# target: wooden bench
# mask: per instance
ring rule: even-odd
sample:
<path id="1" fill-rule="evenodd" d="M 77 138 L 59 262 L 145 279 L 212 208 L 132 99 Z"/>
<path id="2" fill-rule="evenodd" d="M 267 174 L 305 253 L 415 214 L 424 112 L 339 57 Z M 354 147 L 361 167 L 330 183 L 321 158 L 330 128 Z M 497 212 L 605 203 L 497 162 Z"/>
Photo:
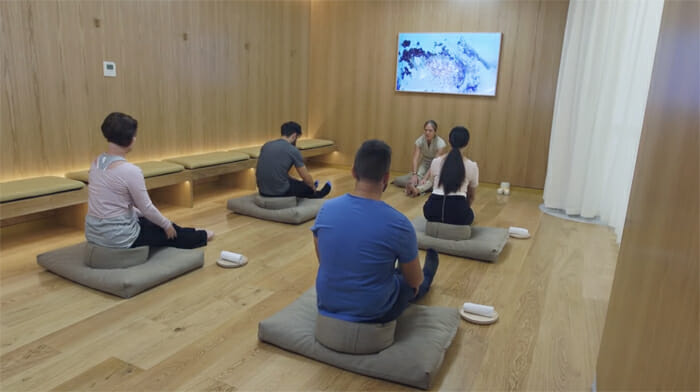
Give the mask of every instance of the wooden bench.
<path id="1" fill-rule="evenodd" d="M 297 142 L 297 147 L 301 153 L 304 158 L 312 157 L 327 154 L 333 152 L 337 150 L 337 147 L 332 140 L 318 139 L 299 139 Z"/>
<path id="2" fill-rule="evenodd" d="M 135 163 L 143 172 L 148 190 L 159 190 L 158 194 L 167 198 L 170 203 L 189 207 L 193 207 L 194 197 L 193 182 L 204 178 L 223 176 L 239 173 L 256 166 L 261 146 L 250 146 L 231 150 L 169 158 L 162 161 L 151 161 Z M 67 207 L 86 204 L 88 196 L 86 185 L 89 181 L 88 170 L 66 173 L 67 178 L 49 176 L 24 179 L 0 183 L 0 221 L 32 214 Z M 336 147 L 332 141 L 320 139 L 298 139 L 297 146 L 304 158 L 321 155 L 336 151 Z M 76 225 L 82 224 L 79 212 L 74 220 Z M 228 183 L 235 184 L 237 179 L 228 178 Z M 81 211 L 84 216 L 85 207 Z"/>
<path id="3" fill-rule="evenodd" d="M 210 177 L 216 177 L 239 172 L 256 166 L 257 160 L 251 159 L 250 155 L 241 152 L 225 151 L 224 151 L 168 158 L 165 161 L 178 164 L 183 166 L 188 177 L 188 180 L 183 188 L 178 192 L 172 192 L 170 196 L 171 202 L 181 205 L 192 207 L 194 200 L 194 190 L 192 184 L 194 181 Z"/>
<path id="4" fill-rule="evenodd" d="M 170 162 L 158 161 L 147 161 L 145 162 L 138 162 L 133 164 L 140 168 L 144 176 L 145 182 L 147 189 L 152 190 L 168 187 L 171 192 L 165 193 L 176 195 L 172 198 L 168 198 L 168 201 L 180 205 L 191 205 L 191 201 L 183 200 L 180 194 L 187 191 L 180 191 L 179 188 L 187 189 L 190 188 L 187 183 L 190 179 L 190 176 L 182 165 Z M 83 170 L 66 173 L 66 177 L 71 179 L 80 181 L 87 184 L 89 181 L 89 170 Z"/>
<path id="5" fill-rule="evenodd" d="M 154 189 L 166 186 L 173 185 L 186 181 L 190 178 L 185 171 L 184 166 L 175 163 L 156 161 L 149 161 L 145 162 L 133 163 L 141 169 L 145 179 L 147 189 Z M 89 170 L 84 170 L 66 173 L 66 178 L 80 181 L 87 184 L 89 181 Z"/>
<path id="6" fill-rule="evenodd" d="M 44 176 L 17 180 L 0 183 L 0 221 L 21 216 L 79 204 L 87 201 L 87 189 L 84 183 L 66 178 L 53 176 Z"/>
<path id="7" fill-rule="evenodd" d="M 327 154 L 337 150 L 337 147 L 332 140 L 318 139 L 298 139 L 296 146 L 299 150 L 304 158 Z M 259 144 L 254 146 L 250 146 L 233 149 L 232 152 L 239 152 L 247 154 L 252 158 L 256 159 L 259 158 L 261 146 Z"/>

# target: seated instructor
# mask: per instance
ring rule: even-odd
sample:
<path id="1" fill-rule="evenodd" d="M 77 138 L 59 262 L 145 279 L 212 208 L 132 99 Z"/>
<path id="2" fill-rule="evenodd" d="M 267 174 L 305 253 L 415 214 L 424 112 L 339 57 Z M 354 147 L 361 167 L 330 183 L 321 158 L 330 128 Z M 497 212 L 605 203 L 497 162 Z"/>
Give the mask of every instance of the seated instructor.
<path id="1" fill-rule="evenodd" d="M 301 126 L 295 122 L 287 122 L 281 125 L 281 138 L 266 143 L 262 146 L 256 169 L 256 181 L 260 195 L 268 197 L 296 196 L 306 198 L 324 198 L 330 191 L 332 187 L 328 181 L 321 190 L 316 190 L 313 178 L 306 168 L 300 152 L 295 146 L 298 138 L 302 133 Z M 290 177 L 288 173 L 293 164 L 302 181 Z"/>
<path id="2" fill-rule="evenodd" d="M 381 200 L 382 194 L 388 185 L 391 159 L 391 148 L 380 140 L 370 140 L 363 143 L 355 157 L 352 173 L 356 181 L 354 191 L 326 202 L 319 212 L 312 228 L 319 264 L 316 282 L 318 310 L 320 314 L 352 322 L 383 323 L 395 320 L 408 307 L 409 303 L 420 299 L 429 289 L 438 266 L 438 254 L 429 248 L 422 271 L 419 260 L 415 230 L 407 217 Z M 394 266 L 398 259 L 398 269 Z"/>

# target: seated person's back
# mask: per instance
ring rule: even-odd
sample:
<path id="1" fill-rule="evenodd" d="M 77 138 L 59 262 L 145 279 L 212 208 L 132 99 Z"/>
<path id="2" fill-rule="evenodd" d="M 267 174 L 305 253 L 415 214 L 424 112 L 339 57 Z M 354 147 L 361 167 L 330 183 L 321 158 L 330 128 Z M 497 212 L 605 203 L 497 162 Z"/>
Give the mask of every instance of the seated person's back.
<path id="1" fill-rule="evenodd" d="M 391 159 L 391 148 L 380 140 L 371 140 L 363 143 L 356 155 L 352 171 L 356 181 L 354 192 L 325 202 L 319 213 L 312 229 L 319 263 L 319 268 L 316 282 L 318 310 L 322 315 L 353 322 L 385 323 L 396 319 L 412 301 L 419 299 L 428 291 L 438 265 L 437 254 L 430 249 L 427 254 L 425 268 L 421 272 L 415 231 L 410 221 L 401 213 L 382 201 L 381 197 L 388 184 Z"/>
<path id="2" fill-rule="evenodd" d="M 288 173 L 292 166 L 297 167 L 304 167 L 304 161 L 298 149 L 284 139 L 278 139 L 267 142 L 262 146 L 258 160 L 256 170 L 256 181 L 260 194 L 266 196 L 278 196 L 285 195 L 290 187 Z"/>
<path id="3" fill-rule="evenodd" d="M 261 149 L 256 168 L 256 182 L 260 195 L 269 197 L 292 196 L 307 198 L 323 198 L 330 192 L 331 186 L 328 181 L 321 190 L 316 191 L 316 185 L 312 177 L 306 168 L 301 154 L 295 146 L 297 138 L 301 136 L 302 131 L 300 125 L 294 122 L 287 122 L 281 125 L 281 138 L 265 143 Z M 294 166 L 302 181 L 290 177 L 288 173 L 292 166 Z"/>
<path id="4" fill-rule="evenodd" d="M 85 221 L 85 234 L 87 241 L 99 246 L 115 248 L 124 248 L 144 246 L 167 246 L 190 249 L 206 245 L 213 236 L 213 232 L 178 226 L 163 216 L 151 201 L 147 191 L 144 177 L 140 168 L 126 161 L 126 154 L 130 152 L 135 142 L 138 124 L 134 118 L 123 113 L 113 112 L 106 117 L 101 127 L 102 132 L 108 142 L 107 151 L 99 156 L 92 164 L 89 173 L 88 198 L 88 210 Z"/>
<path id="5" fill-rule="evenodd" d="M 402 214 L 384 202 L 347 194 L 326 202 L 318 214 L 313 230 L 318 239 L 318 248 L 319 256 L 323 261 L 320 265 L 316 282 L 319 312 L 327 316 L 352 321 L 371 321 L 379 318 L 389 311 L 396 301 L 399 291 L 399 280 L 395 272 L 395 262 L 404 263 L 410 262 L 417 257 L 417 245 L 415 231 L 409 220 Z"/>

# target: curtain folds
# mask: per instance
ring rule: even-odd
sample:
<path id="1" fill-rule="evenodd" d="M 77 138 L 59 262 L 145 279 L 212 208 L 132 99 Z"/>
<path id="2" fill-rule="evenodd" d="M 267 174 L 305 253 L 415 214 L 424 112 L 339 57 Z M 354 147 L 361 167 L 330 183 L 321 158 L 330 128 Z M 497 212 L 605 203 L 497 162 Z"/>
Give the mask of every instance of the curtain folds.
<path id="1" fill-rule="evenodd" d="M 619 243 L 622 234 L 646 104 L 663 8 L 663 0 L 570 0 L 553 116 L 547 174 L 544 191 L 544 203 L 546 207 L 564 210 L 568 215 L 579 215 L 586 218 L 600 217 L 602 222 L 614 228 Z"/>

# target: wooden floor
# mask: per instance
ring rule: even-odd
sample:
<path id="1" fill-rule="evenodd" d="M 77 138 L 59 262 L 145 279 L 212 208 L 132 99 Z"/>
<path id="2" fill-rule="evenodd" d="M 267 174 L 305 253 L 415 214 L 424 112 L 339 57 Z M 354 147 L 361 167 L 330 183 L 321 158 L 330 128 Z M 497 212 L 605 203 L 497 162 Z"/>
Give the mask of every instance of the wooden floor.
<path id="1" fill-rule="evenodd" d="M 36 254 L 84 240 L 79 230 L 64 227 L 7 231 L 0 238 L 0 317 L 0 387 L 3 391 L 80 390 L 400 390 L 409 388 L 343 371 L 257 341 L 257 323 L 281 309 L 314 284 L 317 265 L 309 229 L 313 222 L 297 226 L 266 222 L 230 213 L 224 208 L 227 197 L 250 192 L 205 186 L 196 191 L 195 209 L 161 206 L 166 215 L 183 225 L 212 228 L 218 235 L 205 250 L 205 267 L 127 300 L 84 288 L 45 271 L 36 264 Z M 477 225 L 505 227 L 513 225 L 527 227 L 534 236 L 528 240 L 510 240 L 498 262 L 492 264 L 440 255 L 440 266 L 431 291 L 423 304 L 457 307 L 467 301 L 494 305 L 501 315 L 498 323 L 489 327 L 462 323 L 432 388 L 449 390 L 590 390 L 618 251 L 612 231 L 604 227 L 562 220 L 540 213 L 541 192 L 515 189 L 510 197 L 497 196 L 495 186 L 481 184 L 474 207 Z M 397 188 L 389 187 L 383 200 L 412 218 L 420 213 L 425 197 L 410 200 Z M 313 168 L 315 178 L 333 180 L 333 197 L 351 190 L 353 181 L 347 169 Z M 214 264 L 221 249 L 243 253 L 251 259 L 244 268 L 224 270 Z"/>

